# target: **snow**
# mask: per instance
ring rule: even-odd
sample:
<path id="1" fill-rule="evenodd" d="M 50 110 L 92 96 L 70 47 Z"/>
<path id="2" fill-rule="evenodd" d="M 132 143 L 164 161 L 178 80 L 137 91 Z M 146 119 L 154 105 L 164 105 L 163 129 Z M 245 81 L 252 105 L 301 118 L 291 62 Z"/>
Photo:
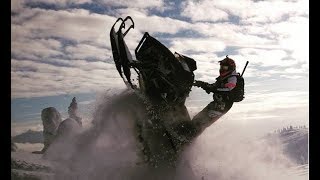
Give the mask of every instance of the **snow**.
<path id="1" fill-rule="evenodd" d="M 52 162 L 49 161 L 42 158 L 42 154 L 35 154 L 25 151 L 20 151 L 22 150 L 15 152 L 11 152 L 11 158 L 12 158 L 16 161 L 25 162 L 34 164 L 44 166 L 48 166 L 48 167 L 52 166 Z"/>
<path id="2" fill-rule="evenodd" d="M 39 151 L 43 148 L 44 144 L 42 143 L 15 143 L 18 149 L 17 151 L 24 151 L 28 152 Z"/>
<path id="3" fill-rule="evenodd" d="M 62 138 L 58 144 L 51 146 L 49 153 L 48 159 L 44 159 L 42 154 L 32 154 L 27 146 L 21 149 L 21 144 L 17 152 L 11 152 L 12 166 L 12 176 L 22 179 L 34 178 L 35 179 L 75 179 L 79 180 L 122 179 L 151 179 L 156 176 L 162 179 L 168 179 L 164 176 L 173 172 L 176 180 L 180 179 L 187 180 L 203 179 L 232 180 L 230 179 L 245 180 L 304 180 L 308 179 L 309 171 L 308 161 L 300 161 L 300 164 L 295 161 L 301 157 L 308 157 L 308 129 L 300 129 L 288 130 L 281 133 L 275 133 L 260 139 L 248 139 L 244 134 L 245 129 L 234 128 L 222 123 L 218 123 L 205 130 L 187 149 L 181 153 L 181 157 L 176 170 L 167 169 L 157 170 L 156 168 L 151 171 L 149 167 L 142 163 L 139 154 L 141 150 L 132 134 L 133 115 L 127 112 L 128 108 L 123 111 L 115 111 L 113 114 L 108 111 L 103 115 L 96 113 L 97 118 L 95 123 L 100 123 L 98 128 L 88 128 L 78 134 L 73 138 Z M 112 107 L 110 111 L 123 106 L 116 107 L 111 103 Z"/>
<path id="4" fill-rule="evenodd" d="M 190 173 L 197 177 L 202 178 L 205 180 L 214 178 L 220 180 L 239 179 L 266 180 L 270 179 L 289 180 L 307 180 L 309 175 L 309 164 L 304 164 L 300 165 L 296 164 L 290 164 L 289 159 L 281 154 L 276 147 L 262 146 L 265 143 L 260 138 L 255 141 L 240 141 L 234 136 L 228 136 L 222 133 L 215 135 L 211 135 L 209 140 L 205 134 L 198 139 L 184 154 L 184 158 L 191 163 L 191 167 L 183 167 L 178 170 L 185 174 Z M 56 179 L 54 169 L 58 166 L 63 167 L 59 162 L 55 162 L 44 159 L 41 154 L 36 154 L 20 149 L 19 151 L 11 153 L 12 160 L 16 165 L 12 169 L 12 176 L 23 179 L 34 178 L 49 180 Z M 283 134 L 278 134 L 282 139 L 282 147 L 288 144 L 296 142 L 309 132 L 306 130 L 297 130 Z M 126 165 L 122 164 L 117 171 L 113 171 L 112 164 L 117 163 L 114 161 L 109 163 L 105 161 L 103 165 L 97 160 L 97 164 L 105 166 L 105 173 L 114 174 L 112 177 L 120 179 L 125 177 L 120 175 L 116 175 L 115 172 L 125 172 L 130 171 L 130 167 L 135 170 L 134 164 Z M 94 167 L 87 162 L 87 168 L 94 171 Z M 272 155 L 273 160 L 266 160 L 267 155 Z M 120 156 L 121 152 L 117 153 L 113 151 L 113 155 Z M 99 154 L 103 154 L 98 149 L 93 152 Z M 219 141 L 220 136 L 224 136 L 223 142 Z M 109 157 L 110 160 L 116 157 Z M 105 156 L 108 156 L 108 152 L 106 152 Z M 277 134 L 272 135 L 277 137 Z M 269 135 L 266 139 L 270 138 Z M 276 146 L 278 144 L 272 144 Z M 136 166 L 141 166 L 137 164 Z"/>
<path id="5" fill-rule="evenodd" d="M 54 163 L 43 159 L 41 154 L 33 154 L 29 152 L 19 150 L 19 151 L 11 153 L 11 173 L 12 179 L 44 179 L 48 180 L 53 179 L 54 173 L 52 172 L 53 166 Z"/>

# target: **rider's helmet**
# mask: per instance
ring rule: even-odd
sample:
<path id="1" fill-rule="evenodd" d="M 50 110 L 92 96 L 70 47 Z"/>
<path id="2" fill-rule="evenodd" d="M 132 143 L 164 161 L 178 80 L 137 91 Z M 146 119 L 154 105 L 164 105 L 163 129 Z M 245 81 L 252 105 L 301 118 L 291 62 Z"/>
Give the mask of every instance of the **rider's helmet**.
<path id="1" fill-rule="evenodd" d="M 228 74 L 236 69 L 236 65 L 233 59 L 229 58 L 227 54 L 226 58 L 220 61 L 219 60 L 220 66 L 220 67 L 219 71 L 221 75 L 224 74 Z"/>

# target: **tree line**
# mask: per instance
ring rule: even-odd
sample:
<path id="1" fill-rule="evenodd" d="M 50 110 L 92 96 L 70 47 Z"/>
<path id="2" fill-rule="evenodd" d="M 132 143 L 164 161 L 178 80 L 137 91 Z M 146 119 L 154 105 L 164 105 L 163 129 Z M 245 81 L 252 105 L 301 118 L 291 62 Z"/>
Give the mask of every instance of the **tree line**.
<path id="1" fill-rule="evenodd" d="M 281 129 L 274 130 L 274 133 L 280 133 L 288 131 L 295 129 L 307 129 L 307 126 L 306 125 L 300 126 L 294 126 L 290 125 L 290 126 L 285 127 Z"/>

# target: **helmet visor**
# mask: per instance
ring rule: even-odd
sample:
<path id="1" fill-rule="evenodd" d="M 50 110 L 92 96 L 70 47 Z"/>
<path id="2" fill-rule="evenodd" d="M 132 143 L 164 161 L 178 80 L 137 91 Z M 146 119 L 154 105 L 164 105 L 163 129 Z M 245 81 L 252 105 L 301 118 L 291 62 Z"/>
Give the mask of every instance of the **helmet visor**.
<path id="1" fill-rule="evenodd" d="M 224 71 L 228 70 L 228 66 L 222 65 L 220 66 L 220 70 Z"/>

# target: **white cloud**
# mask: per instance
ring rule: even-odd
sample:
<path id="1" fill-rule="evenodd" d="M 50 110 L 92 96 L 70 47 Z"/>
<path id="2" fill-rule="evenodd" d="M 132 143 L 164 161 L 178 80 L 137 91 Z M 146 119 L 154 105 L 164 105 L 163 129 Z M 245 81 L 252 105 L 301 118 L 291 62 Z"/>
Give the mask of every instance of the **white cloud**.
<path id="1" fill-rule="evenodd" d="M 108 6 L 121 6 L 133 8 L 160 8 L 164 6 L 164 4 L 163 0 L 155 0 L 151 1 L 139 0 L 100 0 L 98 1 Z"/>
<path id="2" fill-rule="evenodd" d="M 216 7 L 214 3 L 211 2 L 213 1 L 198 1 L 196 2 L 192 1 L 188 1 L 183 4 L 184 8 L 182 12 L 181 11 L 181 15 L 191 18 L 192 21 L 212 21 L 227 20 L 228 18 L 228 14 L 224 11 Z"/>
<path id="3" fill-rule="evenodd" d="M 37 9 L 27 9 L 22 13 L 13 17 L 13 26 L 12 36 L 14 52 L 28 58 L 35 59 L 37 54 L 42 50 L 35 45 L 36 48 L 31 48 L 33 43 L 38 43 L 38 40 L 34 40 L 34 38 L 41 39 L 55 37 L 72 40 L 82 44 L 74 46 L 67 46 L 65 51 L 70 52 L 73 59 L 81 59 L 92 56 L 94 54 L 96 58 L 102 60 L 104 56 L 111 56 L 111 50 L 109 38 L 109 29 L 117 18 L 111 16 L 95 14 L 91 14 L 86 10 L 62 10 L 58 11 Z M 188 23 L 181 21 L 168 18 L 163 18 L 155 16 L 148 16 L 144 14 L 137 14 L 135 13 L 133 17 L 135 22 L 136 29 L 130 31 L 130 36 L 126 36 L 126 41 L 129 48 L 133 50 L 137 45 L 142 36 L 142 32 L 147 31 L 152 34 L 157 32 L 168 33 L 175 33 L 184 28 L 188 25 Z M 107 48 L 108 52 L 104 53 L 102 48 Z M 28 48 L 24 43 L 31 43 Z M 121 14 L 124 18 L 125 14 Z"/>
<path id="4" fill-rule="evenodd" d="M 280 47 L 293 51 L 292 56 L 293 57 L 297 60 L 301 62 L 307 62 L 309 58 L 309 22 L 308 18 L 296 17 L 294 17 L 285 22 L 282 22 L 271 25 L 270 30 L 278 34 L 279 38 L 279 43 Z"/>
<path id="5" fill-rule="evenodd" d="M 106 58 L 107 51 L 105 49 L 98 47 L 90 45 L 84 44 L 78 44 L 75 46 L 67 46 L 65 49 L 65 50 L 70 57 L 74 59 L 80 59 L 93 58 L 101 60 L 107 59 Z"/>
<path id="6" fill-rule="evenodd" d="M 226 54 L 218 57 L 217 52 L 227 51 L 227 47 L 233 47 L 233 53 L 230 57 L 236 60 L 238 71 L 242 70 L 246 61 L 251 61 L 245 73 L 246 77 L 285 77 L 297 78 L 306 76 L 308 71 L 308 8 L 302 4 L 304 1 L 291 2 L 231 1 L 217 1 L 211 2 L 206 0 L 197 2 L 185 2 L 184 11 L 196 9 L 192 12 L 205 12 L 209 14 L 217 9 L 240 17 L 240 25 L 231 21 L 213 23 L 205 17 L 185 15 L 196 21 L 207 21 L 205 22 L 189 22 L 167 17 L 161 17 L 153 14 L 152 8 L 159 10 L 156 6 L 169 8 L 170 3 L 165 5 L 163 1 L 150 2 L 138 1 L 105 1 L 101 3 L 107 6 L 124 6 L 113 10 L 114 16 L 91 13 L 87 10 L 79 9 L 53 10 L 47 10 L 39 8 L 23 8 L 23 3 L 16 3 L 16 9 L 20 9 L 18 14 L 12 16 L 12 48 L 13 58 L 25 59 L 26 61 L 15 60 L 12 64 L 13 86 L 14 96 L 20 96 L 18 92 L 31 95 L 32 87 L 39 89 L 33 93 L 45 94 L 46 88 L 50 87 L 49 94 L 55 94 L 56 89 L 61 89 L 60 93 L 70 91 L 69 88 L 79 91 L 91 89 L 99 89 L 105 88 L 114 81 L 116 86 L 123 85 L 113 64 L 104 63 L 104 61 L 112 62 L 112 57 L 109 36 L 109 29 L 118 17 L 125 17 L 130 13 L 136 25 L 125 38 L 129 49 L 133 52 L 144 32 L 149 32 L 151 36 L 164 40 L 169 49 L 190 56 L 197 61 L 198 69 L 195 73 L 196 77 L 202 80 L 213 81 L 218 74 L 218 66 L 217 61 L 222 59 Z M 173 36 L 182 30 L 197 32 L 197 38 L 187 37 L 187 38 Z M 264 25 L 262 20 L 256 21 L 245 21 L 245 18 L 263 18 L 268 17 L 268 23 Z M 272 16 L 267 16 L 273 2 L 279 5 Z M 33 82 L 32 78 L 39 79 L 45 87 L 41 87 Z M 172 38 L 166 38 L 157 33 L 167 33 L 173 35 Z M 284 21 L 278 20 L 285 14 L 292 15 Z M 72 40 L 72 44 L 64 44 L 64 40 Z M 274 65 L 278 69 L 263 69 Z M 286 10 L 285 4 L 292 10 L 286 12 L 281 12 Z M 265 5 L 266 9 L 262 11 L 260 5 Z M 52 59 L 57 55 L 61 56 L 61 59 Z M 93 58 L 102 62 L 90 62 Z M 29 60 L 39 61 L 37 64 Z M 69 85 L 63 87 L 62 82 Z M 72 1 L 63 1 L 60 3 L 66 3 Z M 20 88 L 18 84 L 25 84 Z M 99 88 L 97 84 L 104 84 Z M 246 7 L 256 7 L 256 9 Z M 222 14 L 222 19 L 226 20 Z M 23 71 L 26 67 L 28 71 Z"/>
<path id="7" fill-rule="evenodd" d="M 14 12 L 18 12 L 22 10 L 24 5 L 24 1 L 22 0 L 11 0 L 11 11 Z"/>
<path id="8" fill-rule="evenodd" d="M 39 3 L 53 4 L 61 6 L 64 6 L 72 4 L 79 4 L 90 3 L 93 1 L 91 0 L 27 0 L 27 2 L 37 3 L 41 2 Z"/>
<path id="9" fill-rule="evenodd" d="M 284 16 L 299 16 L 308 15 L 309 8 L 308 7 L 308 1 L 304 0 L 300 0 L 300 1 L 293 2 L 287 1 L 259 1 L 255 3 L 248 7 L 251 16 L 247 16 L 246 20 L 244 16 L 243 22 L 246 23 L 264 23 L 281 21 Z"/>
<path id="10" fill-rule="evenodd" d="M 17 16 L 13 18 L 13 23 L 22 25 L 19 27 L 29 32 L 31 37 L 45 38 L 56 37 L 73 40 L 77 42 L 93 42 L 101 46 L 105 46 L 106 42 L 107 36 L 109 32 L 106 32 L 107 27 L 111 27 L 116 18 L 105 15 L 94 14 L 90 14 L 88 10 L 72 9 L 67 11 L 63 10 L 59 11 L 50 10 L 34 9 L 27 9 L 26 12 L 33 13 L 32 17 L 26 19 L 22 22 L 18 21 L 23 18 L 23 12 Z"/>
<path id="11" fill-rule="evenodd" d="M 280 77 L 282 77 L 290 79 L 297 79 L 302 78 L 302 76 L 296 75 L 280 75 Z"/>
<path id="12" fill-rule="evenodd" d="M 197 38 L 199 39 L 193 38 L 173 38 L 171 42 L 171 44 L 170 49 L 171 49 L 178 52 L 184 53 L 187 51 L 191 51 L 200 53 L 215 52 L 222 51 L 226 47 L 225 44 L 217 39 L 213 38 Z"/>
<path id="13" fill-rule="evenodd" d="M 296 124 L 296 125 L 300 125 L 308 122 L 308 92 L 290 90 L 279 92 L 275 92 L 277 88 L 271 89 L 273 87 L 265 86 L 266 91 L 247 91 L 245 95 L 245 99 L 240 103 L 235 103 L 232 108 L 228 113 L 228 121 L 232 121 L 239 124 L 243 123 L 249 125 L 256 125 L 260 124 L 261 129 L 269 127 L 281 128 L 284 126 Z M 249 89 L 253 89 L 253 87 Z"/>
<path id="14" fill-rule="evenodd" d="M 11 76 L 11 82 L 12 80 L 11 88 L 12 98 L 23 97 L 37 97 L 47 95 L 58 95 L 72 92 L 75 93 L 98 91 L 98 90 L 107 89 L 110 87 L 119 88 L 124 87 L 123 83 L 114 66 L 103 62 L 99 62 L 73 61 L 70 63 L 71 67 L 58 66 L 31 61 L 24 60 L 16 60 L 12 59 Z M 33 71 L 22 71 L 19 69 L 30 69 Z"/>
<path id="15" fill-rule="evenodd" d="M 218 0 L 212 1 L 208 0 L 198 1 L 190 0 L 185 2 L 183 8 L 182 15 L 190 18 L 194 21 L 206 21 L 227 20 L 230 15 L 238 16 L 240 18 L 240 22 L 249 23 L 259 23 L 274 22 L 278 21 L 282 19 L 284 15 L 292 16 L 293 15 L 308 15 L 308 1 L 304 0 L 294 2 L 286 1 L 262 1 L 240 0 L 242 1 L 234 0 L 230 0 L 226 1 L 222 0 Z"/>
<path id="16" fill-rule="evenodd" d="M 223 9 L 232 14 L 240 17 L 240 24 L 233 23 L 232 21 L 220 23 L 204 23 L 198 22 L 194 24 L 189 24 L 190 28 L 208 37 L 215 37 L 218 41 L 222 41 L 227 46 L 232 46 L 242 48 L 254 48 L 270 49 L 274 54 L 269 53 L 268 57 L 263 58 L 264 54 L 259 54 L 255 57 L 247 57 L 251 59 L 256 59 L 261 57 L 264 65 L 277 65 L 276 58 L 283 55 L 279 54 L 281 50 L 293 52 L 287 55 L 292 59 L 282 63 L 277 63 L 281 65 L 289 66 L 299 62 L 308 63 L 309 35 L 308 30 L 308 3 L 305 1 L 290 2 L 268 1 L 260 1 L 256 2 L 250 1 L 243 1 L 239 2 L 231 1 L 204 1 L 194 2 L 194 1 L 185 3 L 188 4 L 192 4 L 194 8 L 200 8 L 194 11 L 197 12 L 209 12 L 212 7 Z M 192 18 L 192 13 L 188 15 Z M 287 20 L 284 15 L 288 15 Z M 264 60 L 268 58 L 268 62 Z M 193 17 L 198 19 L 198 16 Z"/>
<path id="17" fill-rule="evenodd" d="M 257 106 L 257 108 L 261 108 L 265 110 L 265 111 L 269 111 L 280 108 L 284 108 L 295 107 L 303 105 L 306 106 L 308 105 L 308 101 L 307 96 L 308 98 L 308 94 L 307 92 L 297 91 L 284 91 L 286 92 L 280 91 L 282 92 L 273 92 L 263 93 L 255 92 L 257 93 L 252 93 L 248 96 L 248 100 L 252 103 L 258 103 L 262 102 L 263 106 Z"/>
<path id="18" fill-rule="evenodd" d="M 174 34 L 181 30 L 186 29 L 188 29 L 190 24 L 187 22 L 179 20 L 166 17 L 162 17 L 153 15 L 148 15 L 144 13 L 134 13 L 136 12 L 135 10 L 131 16 L 134 19 L 136 31 L 144 32 L 148 32 L 152 35 L 154 33 L 165 33 Z M 119 10 L 121 13 L 120 16 L 123 17 L 127 16 L 127 11 L 122 12 Z"/>
<path id="19" fill-rule="evenodd" d="M 264 32 L 263 34 L 250 33 L 250 31 L 251 27 L 256 28 L 256 26 L 241 26 L 234 24 L 230 22 L 225 22 L 223 23 L 197 23 L 190 25 L 190 28 L 195 31 L 207 37 L 214 37 L 222 41 L 227 45 L 237 46 L 244 47 L 255 47 L 259 46 L 266 47 L 273 45 L 274 46 L 275 41 L 268 38 L 267 36 L 263 37 L 261 36 L 268 35 L 269 33 L 265 34 L 265 33 L 266 32 L 262 30 L 259 32 Z"/>
<path id="20" fill-rule="evenodd" d="M 297 64 L 297 61 L 293 59 L 291 60 L 281 60 L 287 57 L 288 55 L 285 51 L 281 50 L 269 50 L 261 49 L 247 48 L 243 48 L 238 50 L 239 56 L 238 56 L 234 59 L 241 59 L 245 60 L 246 59 L 250 60 L 251 63 L 258 63 L 262 65 L 263 66 L 291 66 Z"/>
<path id="21" fill-rule="evenodd" d="M 14 41 L 13 41 L 11 45 L 12 53 L 13 53 L 18 56 L 23 57 L 34 57 L 39 56 L 40 58 L 44 58 L 55 55 L 62 55 L 62 52 L 58 49 L 61 47 L 61 43 L 59 41 L 51 39 L 41 39 L 37 40 L 29 39 L 18 39 Z"/>
<path id="22" fill-rule="evenodd" d="M 300 69 L 296 68 L 287 68 L 283 71 L 285 71 L 285 73 L 291 74 L 302 73 L 306 73 L 303 69 L 299 68 Z"/>

